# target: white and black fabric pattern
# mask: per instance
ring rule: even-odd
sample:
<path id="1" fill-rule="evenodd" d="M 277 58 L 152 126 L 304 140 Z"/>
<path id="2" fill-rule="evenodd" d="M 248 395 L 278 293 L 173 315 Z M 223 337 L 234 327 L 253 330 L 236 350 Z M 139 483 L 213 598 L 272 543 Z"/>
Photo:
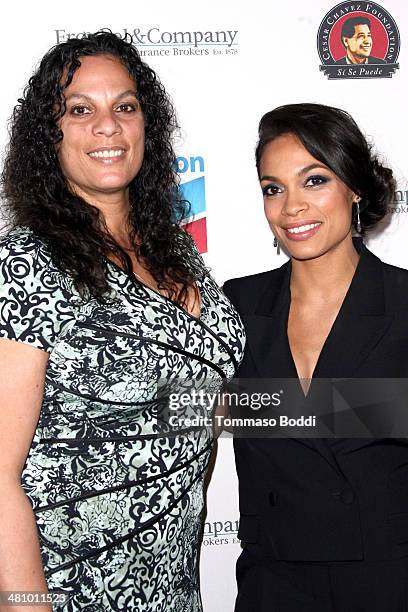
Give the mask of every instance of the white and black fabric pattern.
<path id="1" fill-rule="evenodd" d="M 202 306 L 200 318 L 195 318 L 172 301 L 142 285 L 136 284 L 117 266 L 107 262 L 109 284 L 115 293 L 110 304 L 80 300 L 70 278 L 55 267 L 43 242 L 27 228 L 18 227 L 0 240 L 0 337 L 17 340 L 49 352 L 44 395 L 40 417 L 22 475 L 22 485 L 34 508 L 48 588 L 52 591 L 63 591 L 71 596 L 63 611 L 102 612 L 125 610 L 129 612 L 198 612 L 202 610 L 198 583 L 197 552 L 201 510 L 203 506 L 202 485 L 212 446 L 211 428 L 192 428 L 176 435 L 165 435 L 159 413 L 163 403 L 159 391 L 162 380 L 195 381 L 213 390 L 233 375 L 243 355 L 245 338 L 242 323 L 233 307 L 209 275 L 198 281 Z"/>

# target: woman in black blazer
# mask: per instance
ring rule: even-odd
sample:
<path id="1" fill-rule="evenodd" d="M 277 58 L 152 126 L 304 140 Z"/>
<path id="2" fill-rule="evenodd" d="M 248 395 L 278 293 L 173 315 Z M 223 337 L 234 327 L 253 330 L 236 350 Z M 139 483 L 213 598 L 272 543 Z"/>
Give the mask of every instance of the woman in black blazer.
<path id="1" fill-rule="evenodd" d="M 261 119 L 256 159 L 267 219 L 275 237 L 274 244 L 287 252 L 291 259 L 278 269 L 248 277 L 228 281 L 223 288 L 242 316 L 247 332 L 247 351 L 237 376 L 244 378 L 299 378 L 299 389 L 310 397 L 318 378 L 403 378 L 408 376 L 408 271 L 383 263 L 362 244 L 362 236 L 385 216 L 396 186 L 391 171 L 380 164 L 353 119 L 343 110 L 313 104 L 298 104 L 279 107 Z M 235 612 L 408 612 L 408 445 L 403 438 L 302 438 L 252 439 L 241 437 L 234 440 L 240 495 L 240 537 L 245 545 L 237 566 L 238 595 Z M 353 229 L 361 236 L 352 239 Z"/>

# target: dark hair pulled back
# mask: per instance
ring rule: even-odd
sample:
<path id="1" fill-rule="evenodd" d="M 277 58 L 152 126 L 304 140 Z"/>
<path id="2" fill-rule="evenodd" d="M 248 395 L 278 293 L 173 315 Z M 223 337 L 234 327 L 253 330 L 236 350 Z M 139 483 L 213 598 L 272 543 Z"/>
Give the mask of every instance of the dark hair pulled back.
<path id="1" fill-rule="evenodd" d="M 309 103 L 283 105 L 265 114 L 259 123 L 259 139 L 256 149 L 256 164 L 259 177 L 261 157 L 266 146 L 281 135 L 289 133 L 295 135 L 313 157 L 328 167 L 357 195 L 361 197 L 360 208 L 361 234 L 374 227 L 385 215 L 394 197 L 396 185 L 392 170 L 382 165 L 354 120 L 346 111 L 334 107 Z"/>

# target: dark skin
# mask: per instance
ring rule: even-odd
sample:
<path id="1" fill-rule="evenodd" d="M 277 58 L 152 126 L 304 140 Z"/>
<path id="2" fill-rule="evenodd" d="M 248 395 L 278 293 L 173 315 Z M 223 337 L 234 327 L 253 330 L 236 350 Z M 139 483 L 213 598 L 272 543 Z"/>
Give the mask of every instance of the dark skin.
<path id="1" fill-rule="evenodd" d="M 72 191 L 99 209 L 109 232 L 130 257 L 134 272 L 145 285 L 159 293 L 167 294 L 159 288 L 154 278 L 138 259 L 130 242 L 127 221 L 129 217 L 129 184 L 139 171 L 143 161 L 144 149 L 144 119 L 137 97 L 137 87 L 122 64 L 117 59 L 107 55 L 81 58 L 81 65 L 75 73 L 71 83 L 66 89 L 67 111 L 60 122 L 64 137 L 58 152 L 61 167 Z M 199 295 L 195 287 L 189 287 L 187 301 L 183 306 L 190 315 L 197 317 L 201 314 Z M 111 254 L 112 261 L 121 267 L 121 261 Z M 101 156 L 104 151 L 108 157 Z"/>
<path id="2" fill-rule="evenodd" d="M 292 269 L 290 288 L 291 300 L 287 331 L 289 344 L 299 379 L 306 393 L 322 349 L 335 321 L 350 285 L 359 259 L 352 242 L 352 206 L 359 198 L 331 170 L 312 156 L 294 135 L 286 134 L 277 138 L 266 146 L 260 164 L 260 180 L 264 195 L 265 213 L 272 230 L 282 247 L 291 255 Z"/>
<path id="3" fill-rule="evenodd" d="M 314 371 L 325 342 L 331 330 L 346 295 L 350 282 L 345 281 L 328 297 L 324 290 L 320 291 L 318 287 L 313 291 L 299 291 L 300 288 L 294 278 L 291 291 L 292 296 L 287 330 L 290 347 L 299 378 L 304 380 L 305 388 L 308 389 Z"/>
<path id="4" fill-rule="evenodd" d="M 81 64 L 67 90 L 67 112 L 60 123 L 64 138 L 59 149 L 60 165 L 72 191 L 99 209 L 109 232 L 123 248 L 127 249 L 135 272 L 154 290 L 159 291 L 155 280 L 137 259 L 126 232 L 129 209 L 128 185 L 139 170 L 142 163 L 144 150 L 144 119 L 137 102 L 134 83 L 121 63 L 107 55 L 81 58 Z M 3 400 L 0 415 L 0 522 L 0 591 L 37 591 L 45 594 L 47 590 L 40 550 L 36 523 L 31 505 L 21 485 L 21 474 L 37 425 L 42 404 L 46 371 L 49 355 L 46 351 L 12 340 L 0 339 L 0 396 Z M 7 612 L 51 612 L 51 605 L 31 606 L 10 605 L 1 609 Z M 185 307 L 194 317 L 200 314 L 200 304 L 192 287 Z M 118 266 L 122 264 L 111 257 Z"/>

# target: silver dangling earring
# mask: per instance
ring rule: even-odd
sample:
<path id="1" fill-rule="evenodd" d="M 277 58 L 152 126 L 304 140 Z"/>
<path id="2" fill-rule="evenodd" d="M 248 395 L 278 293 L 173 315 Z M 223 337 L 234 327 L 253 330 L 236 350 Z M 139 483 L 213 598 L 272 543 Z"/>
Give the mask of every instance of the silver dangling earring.
<path id="1" fill-rule="evenodd" d="M 361 234 L 361 229 L 360 212 L 359 201 L 360 203 L 360 198 L 359 197 L 356 201 L 355 200 L 357 209 L 356 218 L 356 229 L 359 234 Z"/>
<path id="2" fill-rule="evenodd" d="M 277 255 L 281 254 L 280 253 L 280 246 L 277 240 L 276 235 L 274 238 L 274 243 L 273 243 L 275 248 L 277 249 Z"/>

